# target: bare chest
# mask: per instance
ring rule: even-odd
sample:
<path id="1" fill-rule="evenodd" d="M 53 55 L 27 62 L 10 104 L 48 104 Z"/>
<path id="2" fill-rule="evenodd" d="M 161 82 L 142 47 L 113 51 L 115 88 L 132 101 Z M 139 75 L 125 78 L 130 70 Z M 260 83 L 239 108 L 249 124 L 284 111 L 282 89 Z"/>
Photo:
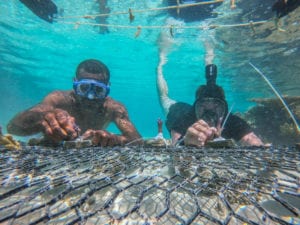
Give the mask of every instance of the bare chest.
<path id="1" fill-rule="evenodd" d="M 97 130 L 106 128 L 112 120 L 112 115 L 111 115 L 107 112 L 104 110 L 98 110 L 90 108 L 91 109 L 87 108 L 76 112 L 72 112 L 75 119 L 76 124 L 80 127 L 82 133 L 89 129 Z"/>

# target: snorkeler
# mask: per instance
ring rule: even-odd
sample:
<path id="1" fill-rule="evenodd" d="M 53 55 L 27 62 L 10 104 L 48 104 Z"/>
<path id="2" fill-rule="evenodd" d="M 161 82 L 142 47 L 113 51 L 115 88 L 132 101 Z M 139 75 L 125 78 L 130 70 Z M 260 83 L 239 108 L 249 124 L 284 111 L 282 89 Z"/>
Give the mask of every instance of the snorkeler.
<path id="1" fill-rule="evenodd" d="M 206 85 L 199 86 L 196 92 L 196 98 L 193 105 L 182 102 L 178 102 L 172 99 L 168 95 L 168 86 L 163 74 L 163 67 L 167 61 L 166 56 L 170 47 L 170 40 L 165 35 L 161 35 L 159 43 L 160 45 L 159 63 L 157 69 L 157 88 L 160 104 L 163 109 L 166 116 L 166 126 L 172 138 L 172 144 L 183 143 L 186 145 L 201 146 L 205 145 L 208 141 L 218 137 L 231 138 L 245 145 L 261 146 L 263 143 L 254 133 L 249 125 L 241 118 L 229 112 L 228 111 L 228 107 L 223 88 L 216 84 L 217 72 L 217 66 L 212 63 L 214 56 L 214 52 L 212 46 L 208 43 L 206 43 L 207 53 L 205 58 L 206 66 L 205 74 L 207 82 Z"/>
<path id="2" fill-rule="evenodd" d="M 21 136 L 27 136 L 42 132 L 47 140 L 43 142 L 51 145 L 56 145 L 64 141 L 74 140 L 79 137 L 81 132 L 85 133 L 79 138 L 86 139 L 90 139 L 94 145 L 109 146 L 123 145 L 127 143 L 142 138 L 129 119 L 128 113 L 124 105 L 108 96 L 110 89 L 110 73 L 106 65 L 97 60 L 91 59 L 82 62 L 78 65 L 72 91 L 55 91 L 46 96 L 41 103 L 15 116 L 8 124 L 7 129 L 9 133 Z M 120 135 L 114 134 L 105 130 L 111 122 L 115 123 L 122 134 Z"/>

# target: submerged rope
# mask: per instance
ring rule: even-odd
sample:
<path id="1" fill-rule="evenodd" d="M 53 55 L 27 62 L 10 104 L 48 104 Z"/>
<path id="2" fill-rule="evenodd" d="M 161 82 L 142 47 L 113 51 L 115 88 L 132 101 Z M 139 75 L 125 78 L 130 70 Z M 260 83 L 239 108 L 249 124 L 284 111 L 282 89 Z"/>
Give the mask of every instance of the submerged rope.
<path id="1" fill-rule="evenodd" d="M 76 28 L 80 25 L 86 25 L 104 27 L 120 28 L 129 29 L 136 29 L 139 27 L 145 29 L 165 29 L 170 28 L 170 25 L 147 25 L 143 26 L 139 25 L 139 26 L 133 25 L 129 25 L 109 24 L 92 23 L 88 22 L 65 22 L 63 21 L 59 23 L 68 24 L 72 24 L 76 26 Z M 231 24 L 227 25 L 223 24 L 224 25 L 220 24 L 219 25 L 215 24 L 203 26 L 180 26 L 172 25 L 172 29 L 203 29 L 201 30 L 209 29 L 222 28 L 241 27 L 257 25 L 263 24 L 270 21 L 266 20 L 263 20 L 265 21 L 251 22 L 247 23 Z"/>
<path id="2" fill-rule="evenodd" d="M 224 0 L 216 0 L 214 1 L 208 1 L 196 3 L 188 4 L 180 4 L 172 6 L 163 7 L 146 9 L 140 9 L 133 10 L 135 9 L 130 9 L 130 11 L 132 14 L 137 13 L 142 13 L 154 11 L 159 11 L 171 9 L 178 9 L 192 7 L 200 5 L 215 4 L 224 2 Z M 127 11 L 121 11 L 123 12 L 118 12 L 99 14 L 86 15 L 74 16 L 61 17 L 55 18 L 59 20 L 61 19 L 65 19 L 82 18 L 90 18 L 103 17 L 115 15 L 122 15 L 130 13 Z"/>
<path id="3" fill-rule="evenodd" d="M 216 0 L 214 1 L 209 1 L 187 4 L 179 4 L 171 6 L 155 8 L 143 9 L 136 9 L 136 10 L 129 8 L 128 11 L 115 12 L 99 14 L 92 14 L 60 17 L 56 18 L 56 21 L 63 24 L 73 24 L 76 30 L 80 25 L 85 25 L 97 27 L 108 27 L 112 28 L 133 29 L 172 29 L 172 30 L 177 28 L 180 29 L 203 29 L 201 30 L 209 29 L 222 28 L 241 27 L 250 26 L 252 30 L 254 25 L 259 25 L 268 22 L 267 20 L 254 22 L 250 20 L 248 23 L 228 24 L 215 24 L 199 26 L 196 25 L 192 26 L 185 26 L 167 25 L 138 25 L 140 26 L 132 25 L 110 24 L 98 23 L 84 22 L 74 21 L 76 22 L 67 21 L 63 20 L 70 19 L 78 19 L 82 18 L 87 19 L 94 19 L 98 17 L 104 17 L 118 15 L 124 15 L 129 14 L 129 19 L 131 23 L 135 13 L 143 13 L 155 11 L 160 11 L 164 10 L 175 9 L 179 10 L 179 9 L 198 6 L 203 5 L 209 5 L 216 4 L 224 2 L 224 0 Z"/>

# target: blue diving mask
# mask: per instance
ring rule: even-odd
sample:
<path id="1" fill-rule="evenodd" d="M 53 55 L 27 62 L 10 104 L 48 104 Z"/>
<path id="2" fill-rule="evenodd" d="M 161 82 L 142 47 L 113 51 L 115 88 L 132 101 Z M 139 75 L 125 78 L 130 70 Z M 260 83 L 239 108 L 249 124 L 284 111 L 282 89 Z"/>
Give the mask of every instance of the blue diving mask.
<path id="1" fill-rule="evenodd" d="M 85 97 L 92 100 L 93 99 L 103 99 L 108 95 L 110 91 L 110 87 L 107 85 L 103 83 L 96 80 L 90 79 L 81 79 L 81 80 L 73 82 L 73 88 L 76 94 L 80 96 Z"/>

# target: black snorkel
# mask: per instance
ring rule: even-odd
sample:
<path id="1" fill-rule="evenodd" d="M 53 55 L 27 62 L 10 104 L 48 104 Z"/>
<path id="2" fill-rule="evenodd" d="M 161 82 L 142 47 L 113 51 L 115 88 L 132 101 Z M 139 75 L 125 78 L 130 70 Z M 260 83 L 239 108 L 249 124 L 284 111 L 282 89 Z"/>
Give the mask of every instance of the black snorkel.
<path id="1" fill-rule="evenodd" d="M 198 120 L 202 119 L 207 122 L 211 126 L 216 127 L 222 123 L 228 111 L 228 107 L 225 98 L 224 90 L 216 84 L 217 72 L 217 66 L 214 64 L 210 64 L 205 67 L 205 71 L 206 85 L 200 85 L 196 93 L 196 100 L 194 104 L 195 115 Z"/>
<path id="2" fill-rule="evenodd" d="M 207 85 L 208 88 L 211 89 L 213 85 L 214 86 L 216 85 L 217 71 L 217 66 L 214 64 L 210 64 L 206 66 L 205 70 L 205 74 Z"/>
<path id="3" fill-rule="evenodd" d="M 221 126 L 219 135 L 215 137 L 212 141 L 208 141 L 205 145 L 213 148 L 228 147 L 230 148 L 234 147 L 234 142 L 230 139 L 226 139 L 222 138 L 221 133 L 222 133 L 223 127 L 226 122 L 228 114 L 228 105 L 225 98 L 225 94 L 223 88 L 216 84 L 217 72 L 217 66 L 214 64 L 210 64 L 205 67 L 205 72 L 206 84 L 199 87 L 196 93 L 196 100 L 194 106 L 195 112 L 197 119 L 202 119 L 207 122 L 211 126 L 215 126 L 213 127 Z M 215 105 L 215 114 L 209 115 L 209 105 Z"/>

